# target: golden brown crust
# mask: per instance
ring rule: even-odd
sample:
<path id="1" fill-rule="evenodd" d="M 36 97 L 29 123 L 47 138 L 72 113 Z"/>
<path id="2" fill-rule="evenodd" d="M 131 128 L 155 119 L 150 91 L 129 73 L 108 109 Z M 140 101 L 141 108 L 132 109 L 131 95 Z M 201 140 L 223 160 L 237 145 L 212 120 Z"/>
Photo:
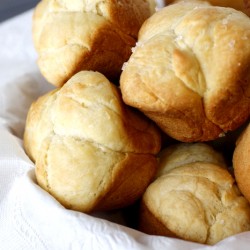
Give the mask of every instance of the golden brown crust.
<path id="1" fill-rule="evenodd" d="M 126 155 L 123 161 L 121 161 L 112 174 L 112 182 L 110 182 L 109 189 L 105 195 L 99 201 L 96 206 L 96 210 L 107 210 L 116 209 L 121 207 L 125 207 L 134 203 L 134 201 L 141 197 L 146 188 L 150 183 L 157 169 L 158 163 L 156 157 L 149 155 L 143 154 L 139 156 L 135 154 L 126 154 Z"/>
<path id="2" fill-rule="evenodd" d="M 109 210 L 129 205 L 139 198 L 154 176 L 158 163 L 155 155 L 159 152 L 161 145 L 160 132 L 155 125 L 141 114 L 134 112 L 124 105 L 117 87 L 109 82 L 103 75 L 97 72 L 83 71 L 74 76 L 60 89 L 55 90 L 39 98 L 31 107 L 27 119 L 24 138 L 24 144 L 27 154 L 36 162 L 36 176 L 39 185 L 50 193 L 67 208 L 88 212 L 98 210 Z"/>
<path id="3" fill-rule="evenodd" d="M 206 141 L 218 138 L 222 133 L 236 129 L 248 119 L 250 114 L 250 78 L 249 74 L 250 50 L 250 19 L 243 14 L 230 8 L 215 7 L 203 2 L 199 4 L 192 2 L 183 2 L 168 6 L 156 13 L 145 22 L 139 33 L 139 40 L 130 59 L 124 66 L 120 81 L 123 98 L 126 103 L 139 109 L 158 124 L 161 129 L 177 140 L 190 142 L 195 141 Z M 192 27 L 192 29 L 185 28 Z"/>
<path id="4" fill-rule="evenodd" d="M 110 79 L 117 79 L 120 75 L 122 63 L 127 60 L 131 53 L 131 48 L 135 43 L 139 29 L 142 24 L 152 13 L 152 3 L 140 0 L 132 1 L 102 1 L 98 0 L 90 1 L 69 1 L 43 0 L 36 6 L 33 18 L 33 38 L 35 46 L 39 56 L 38 63 L 41 72 L 48 81 L 56 86 L 61 86 L 74 74 L 82 70 L 95 70 L 104 74 Z"/>
<path id="5" fill-rule="evenodd" d="M 200 2 L 198 1 L 208 2 L 213 5 L 215 6 L 228 7 L 233 8 L 237 10 L 239 10 L 245 13 L 250 16 L 250 1 L 248 0 L 192 0 L 193 1 Z M 184 0 L 165 0 L 165 2 L 168 6 L 168 4 L 176 3 L 182 1 L 186 1 Z M 191 1 L 190 0 L 186 0 L 189 1 Z"/>
<path id="6" fill-rule="evenodd" d="M 140 218 L 141 218 L 139 222 L 139 230 L 145 233 L 152 235 L 166 236 L 171 237 L 178 238 L 177 235 L 170 231 L 161 221 L 161 220 L 156 217 L 148 208 L 144 203 L 142 200 L 140 208 Z"/>
<path id="7" fill-rule="evenodd" d="M 237 139 L 236 147 L 233 154 L 233 164 L 235 177 L 240 190 L 245 197 L 250 203 L 250 182 L 249 180 L 250 172 L 250 126 L 249 124 L 248 126 L 241 134 L 238 140 Z"/>

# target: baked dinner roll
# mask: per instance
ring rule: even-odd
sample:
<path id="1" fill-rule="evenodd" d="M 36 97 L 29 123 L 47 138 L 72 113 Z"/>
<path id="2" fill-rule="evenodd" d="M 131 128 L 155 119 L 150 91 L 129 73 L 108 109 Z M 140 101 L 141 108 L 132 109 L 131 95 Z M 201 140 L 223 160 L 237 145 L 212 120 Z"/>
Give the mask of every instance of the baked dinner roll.
<path id="1" fill-rule="evenodd" d="M 250 172 L 250 124 L 249 124 L 242 133 L 236 142 L 236 146 L 233 155 L 233 165 L 235 177 L 240 190 L 245 197 L 250 203 L 250 178 L 249 180 Z"/>
<path id="2" fill-rule="evenodd" d="M 250 15 L 250 0 L 195 0 L 198 1 L 204 1 L 208 2 L 213 5 L 217 6 L 228 7 L 235 8 L 233 9 L 239 10 L 249 15 Z M 191 0 L 165 0 L 165 3 L 168 4 L 176 3 L 182 1 L 193 1 Z"/>
<path id="3" fill-rule="evenodd" d="M 56 89 L 41 97 L 33 103 L 28 113 L 24 137 L 24 146 L 27 153 L 36 164 L 36 175 L 38 184 L 52 195 L 62 204 L 66 207 L 75 210 L 86 212 L 115 209 L 131 204 L 142 195 L 155 173 L 158 163 L 156 157 L 161 145 L 160 134 L 157 127 L 149 120 L 135 111 L 131 110 L 124 105 L 117 87 L 109 82 L 102 74 L 96 72 L 82 71 L 73 76 L 61 89 Z"/>
<path id="4" fill-rule="evenodd" d="M 76 0 L 72 1 L 60 0 L 43 0 L 36 6 L 33 18 L 33 38 L 35 47 L 38 53 L 38 65 L 44 77 L 51 83 L 56 86 L 62 86 L 72 75 L 81 70 L 95 70 L 104 74 L 111 79 L 115 79 L 119 77 L 123 62 L 127 60 L 131 53 L 131 48 L 135 43 L 137 39 L 138 31 L 144 21 L 152 14 L 153 8 L 153 0 L 123 0 L 119 1 L 109 0 L 104 1 L 96 0 L 89 1 L 85 0 Z"/>
<path id="5" fill-rule="evenodd" d="M 212 245 L 231 235 L 250 230 L 250 210 L 249 203 L 240 193 L 233 178 L 226 169 L 215 163 L 210 163 L 204 159 L 204 161 L 198 161 L 186 164 L 184 160 L 182 165 L 174 167 L 159 177 L 149 185 L 142 198 L 140 214 L 140 224 L 139 229 L 144 232 L 150 234 L 174 237 L 195 242 Z"/>
<path id="6" fill-rule="evenodd" d="M 250 19 L 242 13 L 230 8 L 216 7 L 204 2 L 199 4 L 195 1 L 185 2 L 186 1 L 167 6 L 152 16 L 143 24 L 139 34 L 139 39 L 128 62 L 124 64 L 120 82 L 123 99 L 125 103 L 139 109 L 158 124 L 163 131 L 175 139 L 185 142 L 206 141 L 213 140 L 222 136 L 228 131 L 233 131 L 245 122 L 250 114 Z"/>
<path id="7" fill-rule="evenodd" d="M 213 149 L 213 147 L 208 145 L 204 143 L 178 143 L 173 145 L 169 146 L 162 150 L 159 154 L 160 161 L 155 178 L 157 178 L 173 169 L 186 164 L 197 162 L 203 162 L 212 163 L 220 166 L 226 168 L 227 166 L 222 153 L 220 153 Z"/>

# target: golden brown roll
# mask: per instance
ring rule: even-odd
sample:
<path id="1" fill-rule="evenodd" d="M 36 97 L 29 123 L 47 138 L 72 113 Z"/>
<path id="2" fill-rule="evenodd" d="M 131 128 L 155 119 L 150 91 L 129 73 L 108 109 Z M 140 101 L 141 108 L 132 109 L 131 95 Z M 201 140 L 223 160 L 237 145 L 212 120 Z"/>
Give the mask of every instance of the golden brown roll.
<path id="1" fill-rule="evenodd" d="M 204 1 L 208 2 L 213 5 L 215 6 L 228 7 L 235 8 L 233 9 L 239 10 L 249 15 L 250 17 L 250 0 L 195 0 L 198 1 Z M 176 3 L 182 1 L 194 1 L 192 0 L 165 0 L 165 3 L 168 4 Z"/>
<path id="2" fill-rule="evenodd" d="M 139 109 L 158 124 L 165 133 L 178 140 L 188 142 L 213 140 L 223 135 L 228 131 L 234 130 L 244 123 L 250 114 L 250 18 L 235 9 L 211 6 L 207 3 L 185 2 L 186 1 L 167 6 L 152 16 L 143 24 L 139 34 L 139 39 L 133 53 L 128 61 L 123 67 L 120 82 L 123 99 L 125 103 Z"/>
<path id="3" fill-rule="evenodd" d="M 204 143 L 178 143 L 167 147 L 160 152 L 158 157 L 160 158 L 159 166 L 155 178 L 157 178 L 162 175 L 177 167 L 191 163 L 199 162 L 203 162 L 212 163 L 220 166 L 226 168 L 227 166 L 224 158 L 222 153 L 217 152 L 213 147 L 208 145 Z"/>
<path id="4" fill-rule="evenodd" d="M 131 53 L 131 49 L 137 39 L 138 31 L 142 24 L 152 13 L 154 5 L 154 0 L 145 1 L 141 0 L 104 1 L 96 0 L 89 1 L 81 0 L 68 1 L 62 0 L 42 0 L 35 9 L 33 20 L 33 38 L 35 47 L 38 53 L 38 65 L 44 77 L 51 83 L 56 86 L 62 86 L 72 75 L 81 70 L 95 70 L 104 74 L 111 79 L 115 79 L 119 77 L 123 62 L 127 60 Z"/>
<path id="5" fill-rule="evenodd" d="M 115 209 L 131 204 L 142 195 L 155 173 L 158 163 L 156 157 L 161 145 L 160 134 L 156 126 L 149 120 L 135 111 L 131 110 L 124 105 L 117 87 L 109 82 L 103 75 L 97 72 L 83 71 L 73 76 L 61 89 L 56 89 L 41 97 L 33 103 L 29 111 L 25 128 L 24 141 L 25 150 L 36 165 L 36 176 L 39 185 L 50 193 L 67 208 L 86 212 Z"/>
<path id="6" fill-rule="evenodd" d="M 242 133 L 236 142 L 236 146 L 233 155 L 233 165 L 235 177 L 240 190 L 245 197 L 250 203 L 250 125 L 248 125 Z"/>
<path id="7" fill-rule="evenodd" d="M 177 156 L 176 162 L 172 160 L 174 166 L 169 162 L 167 166 L 168 170 L 150 184 L 143 196 L 141 204 L 140 217 L 140 225 L 139 229 L 144 232 L 150 234 L 174 237 L 195 242 L 212 245 L 232 235 L 242 232 L 250 230 L 250 206 L 246 199 L 242 196 L 237 187 L 234 179 L 229 173 L 226 168 L 216 164 L 207 161 L 205 156 L 203 160 L 199 159 L 196 161 L 186 164 L 186 160 L 181 159 L 180 155 L 181 151 L 177 147 L 178 154 L 173 150 L 173 155 L 170 154 L 171 157 Z M 175 165 L 178 159 L 183 160 L 179 165 Z M 192 161 L 193 155 L 190 155 Z M 187 152 L 183 154 L 189 155 Z M 160 165 L 162 160 L 160 157 Z"/>

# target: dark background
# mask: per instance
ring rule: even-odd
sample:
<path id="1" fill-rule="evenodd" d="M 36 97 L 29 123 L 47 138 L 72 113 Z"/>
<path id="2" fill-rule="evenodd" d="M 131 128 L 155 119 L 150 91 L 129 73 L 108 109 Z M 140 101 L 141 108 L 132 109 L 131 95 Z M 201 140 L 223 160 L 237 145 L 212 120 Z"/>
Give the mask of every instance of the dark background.
<path id="1" fill-rule="evenodd" d="M 0 22 L 19 14 L 36 6 L 39 1 L 40 0 L 0 0 Z"/>

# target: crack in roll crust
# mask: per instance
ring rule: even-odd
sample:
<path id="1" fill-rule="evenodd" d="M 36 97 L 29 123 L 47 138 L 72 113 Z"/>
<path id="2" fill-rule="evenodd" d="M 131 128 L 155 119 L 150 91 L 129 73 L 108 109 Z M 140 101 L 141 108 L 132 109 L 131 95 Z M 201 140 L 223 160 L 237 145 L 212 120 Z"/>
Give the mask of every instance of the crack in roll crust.
<path id="1" fill-rule="evenodd" d="M 51 83 L 56 86 L 61 86 L 73 75 L 81 70 L 95 70 L 104 74 L 110 79 L 118 79 L 123 62 L 127 60 L 131 53 L 131 47 L 135 45 L 139 29 L 144 21 L 152 14 L 152 9 L 154 5 L 152 0 L 148 1 L 139 0 L 133 1 L 127 1 L 123 0 L 119 1 L 108 0 L 104 1 L 96 0 L 89 1 L 77 0 L 72 1 L 56 0 L 42 0 L 35 9 L 33 20 L 33 36 L 34 44 L 39 56 L 38 61 L 38 65 L 45 78 Z"/>
<path id="2" fill-rule="evenodd" d="M 62 88 L 52 91 L 41 97 L 33 103 L 28 113 L 24 136 L 24 146 L 27 153 L 36 165 L 36 175 L 39 185 L 50 193 L 67 208 L 85 212 L 114 209 L 127 206 L 139 198 L 153 177 L 158 164 L 156 156 L 161 146 L 161 140 L 160 133 L 155 125 L 141 114 L 128 108 L 122 101 L 120 93 L 117 87 L 109 82 L 101 73 L 89 71 L 82 71 L 72 77 Z"/>
<path id="3" fill-rule="evenodd" d="M 166 7 L 149 18 L 140 29 L 138 43 L 123 70 L 120 81 L 123 99 L 126 103 L 139 109 L 158 124 L 161 129 L 171 136 L 181 141 L 206 141 L 218 138 L 221 133 L 236 129 L 248 119 L 250 114 L 250 100 L 249 96 L 250 86 L 249 68 L 250 58 L 250 19 L 242 13 L 230 8 L 226 8 L 211 6 L 205 2 L 199 3 L 191 1 L 173 4 Z"/>

